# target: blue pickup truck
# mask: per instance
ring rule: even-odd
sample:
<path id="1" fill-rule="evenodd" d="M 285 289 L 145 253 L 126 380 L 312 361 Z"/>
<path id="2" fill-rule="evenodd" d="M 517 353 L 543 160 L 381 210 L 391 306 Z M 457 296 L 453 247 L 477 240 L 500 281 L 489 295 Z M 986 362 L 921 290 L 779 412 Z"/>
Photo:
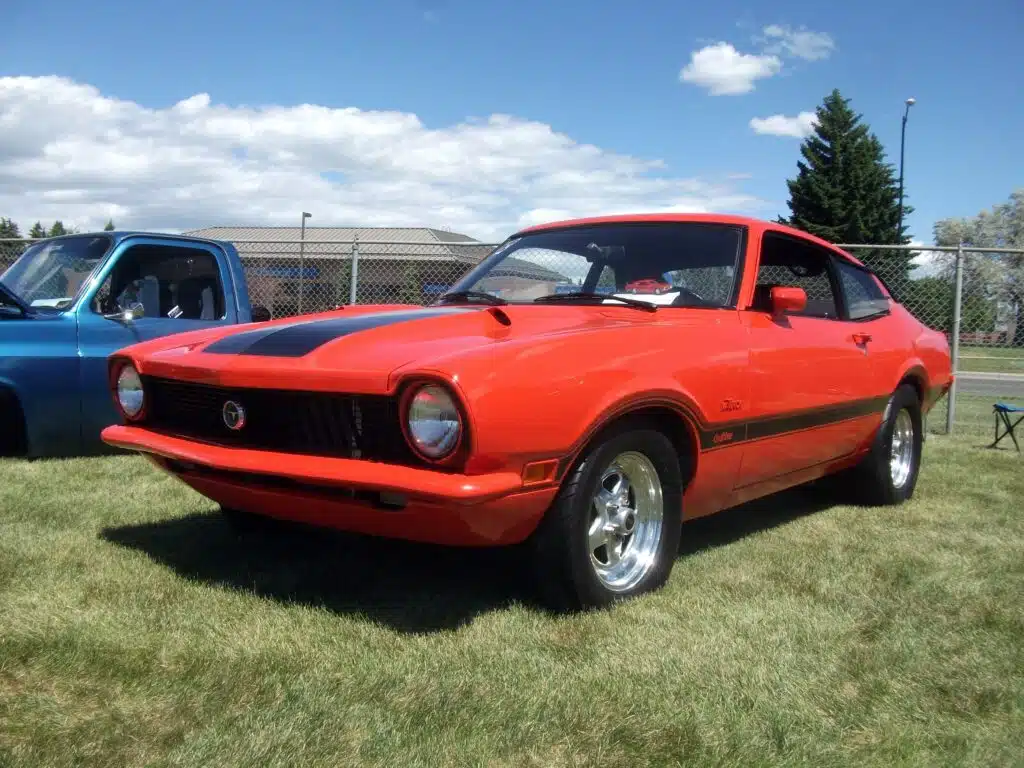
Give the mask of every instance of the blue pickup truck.
<path id="1" fill-rule="evenodd" d="M 269 320 L 268 310 L 250 305 L 243 267 L 236 249 L 230 243 L 185 236 L 139 232 L 107 232 L 59 237 L 32 243 L 0 277 L 0 456 L 59 457 L 107 452 L 99 437 L 102 429 L 118 419 L 107 385 L 107 357 L 116 350 L 137 342 L 204 327 Z"/>

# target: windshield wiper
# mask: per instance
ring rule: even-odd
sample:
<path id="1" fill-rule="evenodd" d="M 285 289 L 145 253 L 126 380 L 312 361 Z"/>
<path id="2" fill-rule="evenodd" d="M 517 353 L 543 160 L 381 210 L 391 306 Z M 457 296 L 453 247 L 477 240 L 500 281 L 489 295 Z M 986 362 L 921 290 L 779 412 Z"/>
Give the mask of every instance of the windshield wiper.
<path id="1" fill-rule="evenodd" d="M 506 305 L 508 302 L 504 299 L 482 291 L 464 290 L 466 291 L 460 291 L 445 293 L 440 296 L 437 303 L 441 304 L 457 302 L 466 302 L 473 303 L 477 302 L 492 305 Z"/>
<path id="2" fill-rule="evenodd" d="M 655 312 L 659 309 L 658 305 L 650 302 L 608 294 L 602 294 L 587 292 L 570 292 L 558 294 L 550 294 L 535 298 L 534 302 L 554 303 L 562 300 L 571 301 L 603 302 L 608 300 L 620 302 L 628 306 L 647 311 Z"/>

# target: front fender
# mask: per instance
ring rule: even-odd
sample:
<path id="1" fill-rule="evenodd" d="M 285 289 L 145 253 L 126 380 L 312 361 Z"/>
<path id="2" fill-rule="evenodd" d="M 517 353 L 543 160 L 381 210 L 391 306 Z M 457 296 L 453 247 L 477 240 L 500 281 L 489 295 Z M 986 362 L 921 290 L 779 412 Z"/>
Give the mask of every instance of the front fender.
<path id="1" fill-rule="evenodd" d="M 25 421 L 25 435 L 28 455 L 33 457 L 75 455 L 80 448 L 81 432 L 80 394 L 78 388 L 79 361 L 77 339 L 77 326 L 72 315 L 60 315 L 46 318 L 5 321 L 0 325 L 0 385 L 12 392 L 18 399 Z"/>

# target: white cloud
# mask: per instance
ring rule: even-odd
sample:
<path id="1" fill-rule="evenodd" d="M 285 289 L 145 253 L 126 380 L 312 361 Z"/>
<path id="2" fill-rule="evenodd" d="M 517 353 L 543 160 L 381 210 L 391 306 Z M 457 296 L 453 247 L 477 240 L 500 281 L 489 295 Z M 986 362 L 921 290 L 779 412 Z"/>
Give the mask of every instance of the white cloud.
<path id="1" fill-rule="evenodd" d="M 817 123 L 816 113 L 812 111 L 803 111 L 793 117 L 778 114 L 763 118 L 754 117 L 750 121 L 750 126 L 755 133 L 782 137 L 805 138 L 812 134 Z"/>
<path id="2" fill-rule="evenodd" d="M 756 80 L 771 77 L 781 70 L 781 61 L 776 55 L 757 55 L 740 53 L 730 43 L 718 42 L 693 52 L 689 63 L 680 72 L 680 80 L 707 88 L 712 95 L 736 95 L 752 92 Z"/>
<path id="3" fill-rule="evenodd" d="M 910 262 L 913 266 L 910 273 L 911 279 L 916 279 L 940 275 L 947 267 L 950 260 L 949 253 L 931 250 L 916 251 Z M 912 240 L 909 245 L 917 247 L 927 247 L 922 241 Z"/>
<path id="4" fill-rule="evenodd" d="M 623 210 L 706 210 L 755 213 L 761 202 L 737 189 L 734 182 L 712 182 L 669 174 L 662 161 L 620 154 L 579 142 L 543 123 L 500 114 L 436 128 L 426 127 L 415 114 L 319 106 L 227 106 L 202 92 L 160 109 L 106 96 L 93 87 L 57 77 L 0 77 L 0 215 L 12 217 L 26 229 L 35 221 L 61 219 L 67 225 L 91 230 L 113 216 L 118 226 L 171 230 L 218 224 L 295 225 L 302 210 L 313 212 L 316 225 L 442 226 L 487 239 L 503 237 L 521 222 Z"/>
<path id="5" fill-rule="evenodd" d="M 784 58 L 795 58 L 812 61 L 828 58 L 836 48 L 834 40 L 826 33 L 809 30 L 805 27 L 794 29 L 786 25 L 771 24 L 752 40 L 763 48 L 759 53 L 741 53 L 731 43 L 719 41 L 705 46 L 691 53 L 690 62 L 680 71 L 680 80 L 707 88 L 712 95 L 739 95 L 753 91 L 757 80 L 772 77 L 782 72 Z"/>
<path id="6" fill-rule="evenodd" d="M 789 56 L 810 61 L 814 61 L 828 58 L 835 49 L 835 43 L 830 34 L 808 30 L 804 27 L 794 29 L 786 25 L 773 24 L 764 28 L 760 40 L 765 43 L 764 53 L 769 54 Z"/>

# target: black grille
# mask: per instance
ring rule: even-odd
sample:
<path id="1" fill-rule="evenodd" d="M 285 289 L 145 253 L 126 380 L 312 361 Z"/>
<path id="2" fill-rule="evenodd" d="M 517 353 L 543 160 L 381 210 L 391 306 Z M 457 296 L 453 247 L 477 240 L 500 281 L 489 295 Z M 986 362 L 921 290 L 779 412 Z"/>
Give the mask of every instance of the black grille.
<path id="1" fill-rule="evenodd" d="M 395 401 L 391 397 L 284 390 L 228 388 L 154 377 L 143 376 L 148 405 L 144 425 L 160 431 L 219 445 L 296 454 L 366 459 L 413 465 L 420 463 L 404 441 Z M 223 406 L 229 400 L 241 404 L 247 413 L 244 427 L 236 431 L 228 429 L 223 419 Z"/>

